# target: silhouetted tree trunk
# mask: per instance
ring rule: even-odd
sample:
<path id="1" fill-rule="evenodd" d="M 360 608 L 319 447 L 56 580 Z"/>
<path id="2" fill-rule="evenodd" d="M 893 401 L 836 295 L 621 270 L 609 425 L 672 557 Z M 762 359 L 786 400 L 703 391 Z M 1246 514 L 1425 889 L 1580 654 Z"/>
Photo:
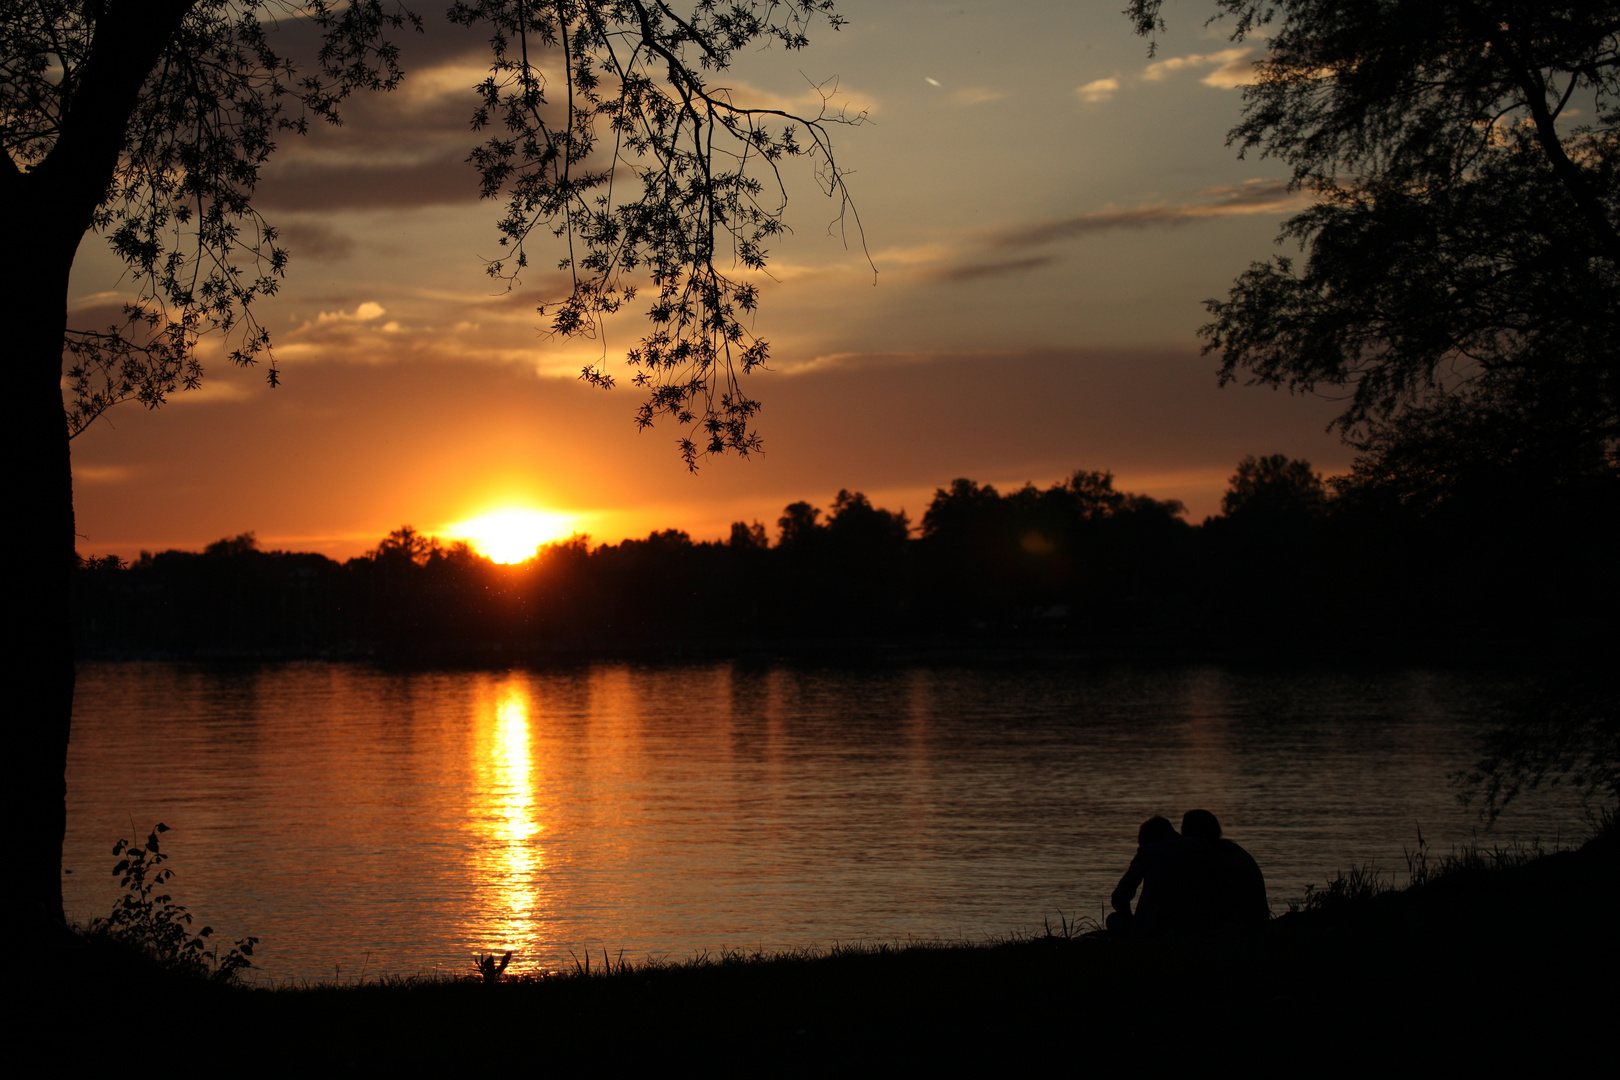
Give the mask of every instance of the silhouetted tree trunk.
<path id="1" fill-rule="evenodd" d="M 109 6 L 50 154 L 24 174 L 7 153 L 0 153 L 0 308 L 9 340 L 4 361 L 16 390 L 13 430 L 12 561 L 19 584 L 10 607 L 16 669 L 20 673 L 1 756 L 6 760 L 13 806 L 10 820 L 14 870 L 3 904 L 25 936 L 46 922 L 62 922 L 61 855 L 65 826 L 65 767 L 74 693 L 71 586 L 75 557 L 75 528 L 69 438 L 61 387 L 69 278 L 77 249 L 110 185 L 139 90 L 191 5 L 190 0 Z"/>
<path id="2" fill-rule="evenodd" d="M 5 198 L 4 250 L 7 256 L 0 278 L 8 337 L 8 373 L 18 384 L 17 410 L 12 419 L 16 467 L 12 480 L 11 564 L 17 589 L 10 604 L 14 663 L 18 674 L 4 747 L 0 749 L 11 773 L 7 787 L 15 801 L 9 821 L 17 861 L 5 904 L 18 906 L 12 926 L 35 924 L 41 917 L 62 920 L 60 867 L 65 818 L 64 772 L 74 687 L 70 593 L 75 531 L 68 435 L 60 386 L 62 342 L 66 318 L 67 275 L 73 249 L 46 251 L 16 202 Z"/>

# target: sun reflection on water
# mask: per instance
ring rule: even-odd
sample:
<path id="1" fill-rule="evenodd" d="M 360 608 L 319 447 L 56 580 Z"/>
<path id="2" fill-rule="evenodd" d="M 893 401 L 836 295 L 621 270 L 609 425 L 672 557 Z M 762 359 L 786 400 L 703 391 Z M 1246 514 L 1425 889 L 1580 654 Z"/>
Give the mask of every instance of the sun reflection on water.
<path id="1" fill-rule="evenodd" d="M 532 702 L 527 687 L 514 678 L 498 688 L 492 700 L 481 704 L 474 749 L 481 801 L 471 809 L 477 844 L 473 859 L 477 872 L 476 910 L 469 913 L 469 946 L 475 950 L 518 951 L 514 967 L 541 938 L 540 876 L 544 863 L 537 778 L 532 745 Z"/>

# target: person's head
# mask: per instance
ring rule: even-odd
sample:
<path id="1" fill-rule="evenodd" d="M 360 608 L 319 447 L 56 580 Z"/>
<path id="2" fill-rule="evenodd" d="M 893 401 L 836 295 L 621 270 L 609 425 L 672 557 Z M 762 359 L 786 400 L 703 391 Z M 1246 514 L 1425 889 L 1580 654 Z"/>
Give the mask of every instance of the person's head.
<path id="1" fill-rule="evenodd" d="M 1160 841 L 1174 838 L 1176 834 L 1174 827 L 1167 819 L 1159 815 L 1155 815 L 1143 823 L 1139 829 L 1138 838 L 1139 846 L 1143 846 Z"/>
<path id="2" fill-rule="evenodd" d="M 1181 828 L 1181 835 L 1189 838 L 1211 840 L 1220 840 L 1222 833 L 1221 826 L 1213 813 L 1202 809 L 1189 810 L 1184 816 Z"/>

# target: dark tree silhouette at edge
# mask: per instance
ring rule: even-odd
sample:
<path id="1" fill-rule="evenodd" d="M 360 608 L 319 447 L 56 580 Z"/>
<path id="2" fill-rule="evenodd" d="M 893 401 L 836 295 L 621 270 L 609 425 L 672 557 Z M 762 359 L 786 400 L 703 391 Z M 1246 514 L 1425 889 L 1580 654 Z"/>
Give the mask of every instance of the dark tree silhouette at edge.
<path id="1" fill-rule="evenodd" d="M 72 583 L 76 557 L 70 439 L 109 407 L 127 399 L 153 407 L 202 380 L 194 349 L 201 334 L 222 333 L 232 362 L 248 366 L 269 359 L 269 336 L 254 318 L 253 302 L 276 292 L 288 262 L 272 227 L 253 209 L 252 192 L 277 139 L 337 118 L 342 100 L 357 90 L 391 90 L 402 76 L 392 34 L 422 27 L 409 8 L 381 1 L 47 0 L 0 5 L 0 307 L 8 332 L 6 358 L 17 377 L 12 423 L 17 457 L 11 554 L 31 571 L 13 597 L 17 669 L 27 673 L 10 718 L 6 751 L 15 873 L 3 907 L 26 939 L 41 938 L 62 921 L 60 860 L 65 821 L 65 767 L 74 689 Z M 842 197 L 842 177 L 831 161 L 825 125 L 850 119 L 826 114 L 804 118 L 736 105 L 708 76 L 750 43 L 801 49 L 813 17 L 839 25 L 830 0 L 763 0 L 718 8 L 699 3 L 684 20 L 660 0 L 481 0 L 454 4 L 451 21 L 487 29 L 492 62 L 474 124 L 502 128 L 471 155 L 487 196 L 507 199 L 499 228 L 511 257 L 490 270 L 507 280 L 525 266 L 532 237 L 567 236 L 575 288 L 548 312 L 562 333 L 592 333 L 598 319 L 635 298 L 629 275 L 645 273 L 654 282 L 653 329 L 630 355 L 644 399 L 640 422 L 666 418 L 685 429 L 677 444 L 689 465 L 704 453 L 757 449 L 750 421 L 757 407 L 736 382 L 768 355 L 742 324 L 757 300 L 755 288 L 717 269 L 717 257 L 758 270 L 786 202 L 776 164 L 791 154 L 819 157 L 818 181 Z M 129 269 L 139 298 L 125 308 L 125 327 L 70 329 L 66 301 L 79 243 L 91 232 L 104 236 Z M 315 27 L 320 54 L 301 69 L 271 40 L 274 26 L 302 20 Z M 560 53 L 563 77 L 548 88 L 538 58 Z M 592 368 L 589 381 L 609 386 L 612 377 Z"/>

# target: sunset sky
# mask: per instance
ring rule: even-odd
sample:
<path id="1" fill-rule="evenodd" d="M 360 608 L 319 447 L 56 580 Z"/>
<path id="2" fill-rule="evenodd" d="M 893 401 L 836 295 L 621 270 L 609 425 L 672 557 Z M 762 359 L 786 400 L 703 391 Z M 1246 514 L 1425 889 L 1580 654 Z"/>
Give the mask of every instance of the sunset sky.
<path id="1" fill-rule="evenodd" d="M 217 341 L 205 345 L 206 383 L 155 412 L 120 405 L 73 443 L 80 553 L 134 555 L 255 530 L 263 547 L 355 556 L 401 523 L 448 536 L 455 524 L 504 507 L 545 511 L 603 543 L 670 526 L 716 540 L 738 519 L 774 525 L 784 504 L 804 498 L 823 507 L 844 487 L 919 519 L 934 490 L 961 476 L 1006 487 L 1050 484 L 1078 468 L 1113 470 L 1121 488 L 1185 501 L 1192 521 L 1214 512 L 1235 462 L 1245 454 L 1285 453 L 1340 472 L 1351 455 L 1327 429 L 1334 402 L 1239 386 L 1217 389 L 1214 358 L 1198 356 L 1203 305 L 1253 260 L 1269 257 L 1279 222 L 1299 205 L 1278 162 L 1238 159 L 1224 137 L 1240 114 L 1240 84 L 1259 49 L 1232 46 L 1219 26 L 1203 27 L 1209 5 L 1167 3 L 1170 29 L 1152 60 L 1113 0 L 934 3 L 915 0 L 839 0 L 847 28 L 817 33 L 806 52 L 759 51 L 713 80 L 744 96 L 813 110 L 820 82 L 869 123 L 833 130 L 871 254 L 827 229 L 837 207 L 819 196 L 807 167 L 791 173 L 790 235 L 774 246 L 755 330 L 772 344 L 771 370 L 749 377 L 766 453 L 746 460 L 711 457 L 691 476 L 676 453 L 677 428 L 635 429 L 636 390 L 595 391 L 576 379 L 580 366 L 607 350 L 614 371 L 639 333 L 640 316 L 610 323 L 606 342 L 549 339 L 535 306 L 565 291 L 544 265 L 508 294 L 482 272 L 495 253 L 499 203 L 479 200 L 468 121 L 487 52 L 478 34 L 444 24 L 434 8 L 426 36 L 405 41 L 406 84 L 393 94 L 353 100 L 344 127 L 286 139 L 256 200 L 294 254 L 282 294 L 257 311 L 274 336 L 282 386 L 222 362 Z M 106 325 L 133 287 L 98 237 L 81 246 L 72 299 L 76 326 Z"/>

